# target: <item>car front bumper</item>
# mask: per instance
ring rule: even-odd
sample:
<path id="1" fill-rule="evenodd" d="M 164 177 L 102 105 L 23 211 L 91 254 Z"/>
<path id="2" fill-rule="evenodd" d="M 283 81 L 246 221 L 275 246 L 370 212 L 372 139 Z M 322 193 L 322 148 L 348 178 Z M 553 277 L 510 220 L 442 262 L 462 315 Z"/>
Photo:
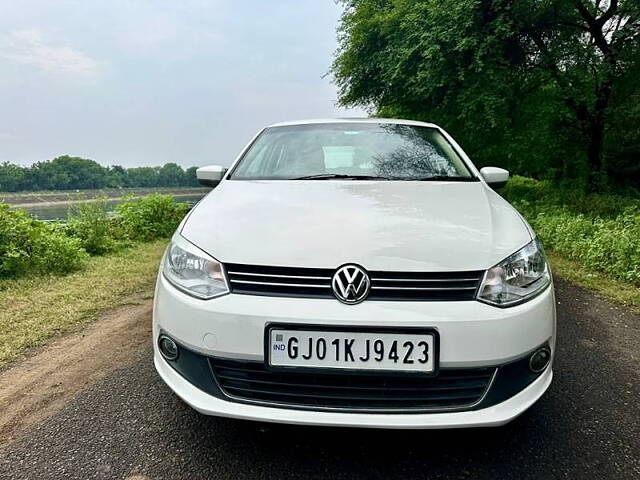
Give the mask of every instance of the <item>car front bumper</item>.
<path id="1" fill-rule="evenodd" d="M 233 402 L 215 397 L 195 387 L 170 366 L 156 350 L 154 357 L 154 364 L 159 374 L 164 381 L 183 401 L 202 414 L 249 420 L 291 424 L 310 425 L 408 429 L 438 429 L 500 426 L 512 420 L 525 411 L 539 399 L 550 385 L 553 374 L 550 367 L 530 385 L 510 399 L 488 408 L 474 411 L 410 414 L 391 414 L 313 411 L 270 407 Z"/>
<path id="2" fill-rule="evenodd" d="M 523 359 L 542 345 L 548 345 L 553 355 L 555 348 L 555 304 L 552 286 L 527 303 L 504 310 L 477 302 L 365 302 L 357 306 L 345 305 L 329 299 L 306 299 L 266 297 L 232 294 L 208 301 L 194 299 L 172 287 L 163 276 L 159 274 L 154 305 L 153 335 L 154 343 L 154 361 L 157 371 L 170 388 L 188 404 L 203 414 L 282 423 L 383 428 L 453 428 L 503 425 L 524 412 L 546 391 L 553 377 L 551 364 L 524 387 L 503 400 L 483 408 L 462 411 L 414 412 L 387 413 L 350 411 L 334 411 L 253 404 L 205 391 L 162 357 L 157 349 L 157 338 L 162 333 L 166 333 L 195 355 L 204 358 L 236 359 L 257 362 L 264 361 L 264 328 L 268 323 L 311 324 L 369 327 L 426 327 L 438 329 L 440 339 L 440 368 L 466 368 L 507 365 Z"/>

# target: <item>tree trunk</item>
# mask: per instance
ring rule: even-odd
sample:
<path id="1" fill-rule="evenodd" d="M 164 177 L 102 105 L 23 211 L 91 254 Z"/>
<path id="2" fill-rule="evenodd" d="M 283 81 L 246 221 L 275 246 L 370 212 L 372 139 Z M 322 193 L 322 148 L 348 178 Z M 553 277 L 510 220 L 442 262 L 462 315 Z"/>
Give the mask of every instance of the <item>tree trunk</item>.
<path id="1" fill-rule="evenodd" d="M 588 189 L 593 192 L 601 191 L 606 187 L 607 181 L 607 175 L 605 170 L 603 161 L 604 119 L 602 115 L 595 114 L 592 120 L 588 133 L 587 146 L 587 157 L 589 173 L 588 177 L 589 179 Z"/>
<path id="2" fill-rule="evenodd" d="M 607 186 L 607 174 L 604 162 L 604 143 L 606 112 L 610 100 L 613 83 L 611 79 L 606 79 L 597 90 L 596 101 L 593 109 L 593 113 L 589 122 L 587 145 L 587 154 L 589 173 L 589 183 L 588 187 L 590 191 L 601 191 Z"/>

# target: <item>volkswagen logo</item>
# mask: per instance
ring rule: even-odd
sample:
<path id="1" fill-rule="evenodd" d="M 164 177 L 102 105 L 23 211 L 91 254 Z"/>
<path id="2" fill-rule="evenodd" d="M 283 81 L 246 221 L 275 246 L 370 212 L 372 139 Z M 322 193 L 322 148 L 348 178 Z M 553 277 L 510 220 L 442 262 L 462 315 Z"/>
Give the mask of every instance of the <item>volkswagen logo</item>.
<path id="1" fill-rule="evenodd" d="M 361 267 L 352 264 L 348 264 L 338 268 L 332 278 L 332 287 L 334 294 L 338 300 L 346 304 L 356 304 L 361 302 L 366 298 L 369 293 L 370 287 L 370 280 L 367 272 Z"/>

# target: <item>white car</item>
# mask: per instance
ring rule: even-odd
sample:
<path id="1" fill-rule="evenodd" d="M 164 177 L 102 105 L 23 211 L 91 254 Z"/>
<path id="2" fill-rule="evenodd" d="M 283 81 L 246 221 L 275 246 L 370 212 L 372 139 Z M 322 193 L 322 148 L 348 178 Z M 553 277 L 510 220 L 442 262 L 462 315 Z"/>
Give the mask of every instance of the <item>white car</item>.
<path id="1" fill-rule="evenodd" d="M 551 384 L 556 331 L 554 292 L 549 268 L 536 235 L 521 215 L 492 189 L 507 183 L 508 171 L 488 166 L 478 171 L 457 143 L 439 126 L 422 122 L 382 119 L 335 119 L 282 123 L 265 128 L 248 145 L 228 170 L 218 166 L 198 169 L 200 182 L 215 187 L 187 216 L 177 230 L 162 261 L 155 294 L 153 322 L 154 364 L 163 381 L 185 402 L 203 414 L 282 423 L 387 428 L 437 428 L 497 426 L 514 419 L 539 399 Z"/>

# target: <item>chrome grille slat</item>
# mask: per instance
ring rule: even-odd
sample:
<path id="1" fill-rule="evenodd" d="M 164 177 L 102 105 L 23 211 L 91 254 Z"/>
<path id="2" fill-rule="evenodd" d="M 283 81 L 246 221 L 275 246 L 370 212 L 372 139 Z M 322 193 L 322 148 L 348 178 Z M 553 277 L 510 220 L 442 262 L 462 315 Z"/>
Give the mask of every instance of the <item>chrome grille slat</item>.
<path id="1" fill-rule="evenodd" d="M 266 282 L 251 281 L 239 280 L 230 280 L 231 283 L 235 283 L 257 285 L 265 285 L 278 286 L 301 287 L 324 288 L 328 288 L 331 286 L 329 285 L 305 284 L 288 283 Z"/>
<path id="2" fill-rule="evenodd" d="M 242 272 L 228 271 L 227 273 L 230 275 L 235 275 L 257 277 L 272 277 L 283 278 L 304 279 L 325 280 L 330 281 L 331 277 L 329 276 L 325 277 L 315 276 L 307 276 L 285 275 L 271 274 Z"/>
<path id="3" fill-rule="evenodd" d="M 378 286 L 372 286 L 371 289 L 374 290 L 406 290 L 429 291 L 449 291 L 470 290 L 474 290 L 475 292 L 476 287 L 414 287 L 406 287 L 400 286 L 396 287 Z"/>
<path id="4" fill-rule="evenodd" d="M 395 278 L 371 278 L 371 281 L 397 282 L 452 282 L 450 283 L 457 282 L 475 282 L 479 279 L 475 278 L 466 278 L 444 279 L 431 279 L 425 280 L 427 279 Z"/>
<path id="5" fill-rule="evenodd" d="M 417 272 L 373 271 L 369 272 L 371 279 L 371 291 L 365 301 L 378 300 L 403 301 L 456 301 L 473 300 L 476 290 L 484 272 L 480 271 L 440 272 Z M 225 264 L 232 292 L 238 294 L 268 296 L 322 298 L 335 299 L 330 282 L 336 269 L 235 264 Z"/>

